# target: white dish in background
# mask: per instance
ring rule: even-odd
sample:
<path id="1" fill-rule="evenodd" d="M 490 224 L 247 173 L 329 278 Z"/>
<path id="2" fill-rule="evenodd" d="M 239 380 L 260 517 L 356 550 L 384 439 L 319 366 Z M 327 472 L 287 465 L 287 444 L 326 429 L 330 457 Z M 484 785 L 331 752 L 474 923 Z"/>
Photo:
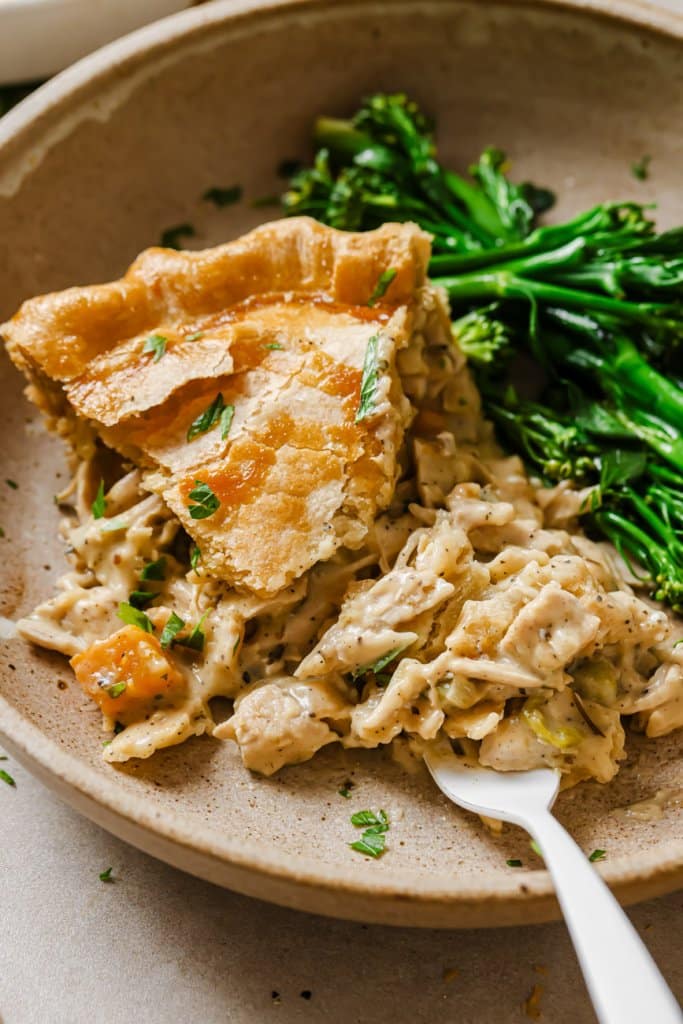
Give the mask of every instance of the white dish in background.
<path id="1" fill-rule="evenodd" d="M 25 82 L 48 77 L 99 47 L 137 28 L 189 6 L 189 0 L 0 0 L 0 84 Z"/>

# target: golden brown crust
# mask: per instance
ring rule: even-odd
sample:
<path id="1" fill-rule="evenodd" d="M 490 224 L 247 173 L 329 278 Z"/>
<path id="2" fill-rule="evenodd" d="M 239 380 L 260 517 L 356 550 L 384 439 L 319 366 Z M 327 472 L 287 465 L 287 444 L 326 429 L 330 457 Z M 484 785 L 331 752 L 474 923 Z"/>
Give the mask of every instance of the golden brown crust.
<path id="1" fill-rule="evenodd" d="M 95 426 L 105 442 L 148 469 L 147 485 L 162 495 L 201 548 L 205 571 L 260 593 L 275 593 L 320 559 L 330 557 L 339 545 L 359 546 L 377 510 L 389 504 L 397 470 L 396 455 L 411 411 L 398 383 L 393 357 L 410 340 L 416 291 L 424 282 L 429 254 L 429 237 L 412 225 L 389 225 L 361 235 L 347 234 L 302 217 L 267 224 L 236 241 L 202 253 L 152 249 L 141 254 L 121 280 L 31 299 L 2 330 L 12 359 L 37 386 L 61 387 L 66 409 Z M 386 380 L 374 414 L 356 423 L 362 368 L 369 339 L 378 335 Z M 235 414 L 226 438 L 217 426 L 188 442 L 187 428 L 219 395 Z M 221 504 L 211 516 L 197 521 L 190 516 L 190 494 L 197 480 L 209 485 Z M 390 267 L 397 272 L 384 298 L 372 309 L 367 303 L 381 273 Z M 151 334 L 163 337 L 163 356 L 143 351 Z"/>

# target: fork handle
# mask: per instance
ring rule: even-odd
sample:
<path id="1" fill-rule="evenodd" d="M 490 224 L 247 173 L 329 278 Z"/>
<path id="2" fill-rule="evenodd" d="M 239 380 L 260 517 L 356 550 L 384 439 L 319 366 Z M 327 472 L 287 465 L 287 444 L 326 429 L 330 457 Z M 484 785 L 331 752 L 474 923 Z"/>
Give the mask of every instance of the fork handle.
<path id="1" fill-rule="evenodd" d="M 674 997 L 644 944 L 615 898 L 585 855 L 553 815 L 547 811 L 524 823 L 538 844 L 553 879 L 556 891 L 600 1024 L 642 1024 L 647 1021 L 662 1024 L 681 1024 L 683 1016 Z"/>

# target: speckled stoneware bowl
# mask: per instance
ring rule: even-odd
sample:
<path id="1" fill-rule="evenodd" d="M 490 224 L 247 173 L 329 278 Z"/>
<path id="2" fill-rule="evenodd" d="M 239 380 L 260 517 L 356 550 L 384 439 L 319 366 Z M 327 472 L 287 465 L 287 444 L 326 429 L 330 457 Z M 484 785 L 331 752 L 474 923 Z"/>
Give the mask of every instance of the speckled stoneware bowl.
<path id="1" fill-rule="evenodd" d="M 480 0 L 371 0 L 264 4 L 226 0 L 193 9 L 109 46 L 53 81 L 0 122 L 0 319 L 33 293 L 111 278 L 170 224 L 194 222 L 198 248 L 230 238 L 264 218 L 246 203 L 219 212 L 198 199 L 208 185 L 242 183 L 251 197 L 278 189 L 275 167 L 283 157 L 306 156 L 309 126 L 317 111 L 345 113 L 370 89 L 409 90 L 438 118 L 443 155 L 460 167 L 491 141 L 508 149 L 518 174 L 559 186 L 562 214 L 608 197 L 659 198 L 662 222 L 682 221 L 683 25 L 680 18 L 634 2 L 484 2 Z M 0 735 L 8 750 L 76 808 L 116 834 L 166 861 L 222 885 L 283 904 L 336 916 L 423 926 L 481 926 L 544 920 L 558 914 L 548 876 L 518 829 L 494 838 L 475 818 L 446 804 L 422 770 L 409 775 L 380 753 L 327 751 L 266 781 L 246 773 L 233 746 L 203 738 L 120 768 L 102 763 L 99 715 L 75 684 L 65 661 L 12 639 L 0 641 Z M 49 593 L 64 564 L 52 495 L 65 481 L 63 452 L 22 397 L 22 381 L 3 357 L 0 367 L 0 552 L 0 615 L 16 618 Z M 556 812 L 584 848 L 608 851 L 601 871 L 623 901 L 633 901 L 672 889 L 683 879 L 683 840 L 674 809 L 654 824 L 622 816 L 614 810 L 680 784 L 680 737 L 651 742 L 629 741 L 630 759 L 612 786 L 584 785 L 561 796 Z M 392 820 L 387 856 L 372 863 L 349 850 L 351 810 L 385 806 Z M 629 166 L 645 153 L 652 154 L 651 179 L 641 184 L 630 177 Z M 356 782 L 352 800 L 336 792 L 347 777 Z M 505 866 L 514 856 L 524 861 L 522 870 Z M 19 482 L 17 491 L 2 484 L 5 477 Z"/>

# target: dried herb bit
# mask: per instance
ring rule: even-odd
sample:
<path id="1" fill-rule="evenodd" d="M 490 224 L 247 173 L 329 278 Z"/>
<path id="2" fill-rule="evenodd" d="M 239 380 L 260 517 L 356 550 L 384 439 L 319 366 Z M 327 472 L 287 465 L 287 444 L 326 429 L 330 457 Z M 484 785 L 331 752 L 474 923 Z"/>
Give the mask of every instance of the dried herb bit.
<path id="1" fill-rule="evenodd" d="M 161 246 L 178 250 L 182 248 L 182 239 L 196 236 L 196 231 L 192 225 L 188 223 L 182 223 L 173 226 L 163 231 L 161 235 L 160 242 Z"/>
<path id="2" fill-rule="evenodd" d="M 347 779 L 342 785 L 338 791 L 339 795 L 340 795 L 346 799 L 350 798 L 351 794 L 351 790 L 353 789 L 354 785 L 353 781 Z"/>
<path id="3" fill-rule="evenodd" d="M 264 344 L 264 348 L 270 350 L 283 350 L 283 345 L 277 342 L 268 343 Z"/>
<path id="4" fill-rule="evenodd" d="M 197 331 L 185 337 L 184 341 L 185 340 L 189 342 L 194 342 L 200 340 L 204 335 L 204 331 Z"/>
<path id="5" fill-rule="evenodd" d="M 159 559 L 146 563 L 141 572 L 141 580 L 164 581 L 166 577 L 167 564 L 167 560 L 165 556 L 161 556 Z"/>
<path id="6" fill-rule="evenodd" d="M 170 647 L 173 643 L 178 634 L 185 626 L 185 622 L 175 612 L 171 612 L 171 614 L 165 625 L 161 634 L 160 641 L 161 647 L 165 649 Z"/>
<path id="7" fill-rule="evenodd" d="M 205 635 L 202 628 L 208 614 L 206 611 L 197 624 L 193 628 L 189 635 L 185 638 L 179 638 L 175 641 L 181 645 L 197 651 L 202 651 L 205 643 Z"/>
<path id="8" fill-rule="evenodd" d="M 204 483 L 199 480 L 195 480 L 195 486 L 189 495 L 190 500 L 195 503 L 188 506 L 188 508 L 191 518 L 195 520 L 201 520 L 207 518 L 215 513 L 220 506 L 220 502 L 208 484 Z"/>
<path id="9" fill-rule="evenodd" d="M 229 434 L 235 410 L 233 405 L 226 405 L 222 411 L 220 418 L 220 423 L 221 439 L 226 440 Z"/>
<path id="10" fill-rule="evenodd" d="M 398 271 L 394 268 L 390 268 L 381 273 L 367 304 L 370 307 L 374 307 L 379 300 L 383 298 L 392 282 L 396 278 Z"/>
<path id="11" fill-rule="evenodd" d="M 8 772 L 3 769 L 0 769 L 0 779 L 8 785 L 12 787 L 16 787 L 16 783 L 14 779 Z"/>
<path id="12" fill-rule="evenodd" d="M 355 680 L 371 672 L 378 675 L 393 661 L 404 651 L 409 647 L 412 641 L 406 644 L 391 650 L 372 663 L 360 667 L 352 672 L 353 679 Z"/>
<path id="13" fill-rule="evenodd" d="M 236 185 L 228 188 L 215 187 L 211 187 L 204 192 L 202 198 L 205 201 L 209 201 L 218 207 L 225 207 L 239 202 L 243 194 L 242 186 Z"/>
<path id="14" fill-rule="evenodd" d="M 99 877 L 100 881 L 107 883 L 113 883 L 114 879 L 112 875 L 113 868 L 111 866 L 99 873 Z"/>
<path id="15" fill-rule="evenodd" d="M 389 820 L 385 811 L 380 810 L 377 815 L 369 809 L 352 814 L 350 821 L 354 826 L 364 829 L 361 838 L 348 845 L 354 850 L 377 859 L 385 852 L 386 844 L 386 833 L 389 829 Z"/>
<path id="16" fill-rule="evenodd" d="M 368 342 L 364 362 L 360 390 L 359 406 L 355 418 L 356 424 L 366 418 L 374 408 L 376 397 L 378 378 L 378 351 L 379 335 L 373 335 Z"/>
<path id="17" fill-rule="evenodd" d="M 210 404 L 192 423 L 188 429 L 187 434 L 187 440 L 190 441 L 199 435 L 207 432 L 216 424 L 225 408 L 225 405 L 222 393 L 219 392 L 216 397 Z"/>
<path id="18" fill-rule="evenodd" d="M 14 490 L 17 490 L 19 486 L 17 482 L 11 479 L 6 479 L 5 482 L 7 486 Z"/>
<path id="19" fill-rule="evenodd" d="M 635 162 L 631 165 L 631 171 L 634 178 L 640 181 L 644 181 L 649 178 L 649 167 L 652 157 L 646 153 L 639 161 Z"/>
<path id="20" fill-rule="evenodd" d="M 146 632 L 150 633 L 154 632 L 153 626 L 150 620 L 144 612 L 127 602 L 122 602 L 119 606 L 117 613 L 118 617 L 127 625 L 133 625 Z"/>
<path id="21" fill-rule="evenodd" d="M 513 858 L 511 859 L 507 859 L 506 862 L 507 866 L 514 868 L 519 868 L 523 866 L 522 859 Z"/>
<path id="22" fill-rule="evenodd" d="M 103 518 L 106 512 L 106 502 L 104 488 L 104 481 L 100 480 L 96 496 L 91 506 L 92 515 L 94 519 L 99 519 Z"/>
<path id="23" fill-rule="evenodd" d="M 127 687 L 127 683 L 122 681 L 111 685 L 107 689 L 107 693 L 109 697 L 115 699 L 122 695 L 126 691 Z"/>
<path id="24" fill-rule="evenodd" d="M 128 603 L 138 610 L 141 610 L 149 606 L 158 595 L 156 593 L 139 590 L 135 590 L 129 594 Z"/>
<path id="25" fill-rule="evenodd" d="M 162 358 L 166 351 L 167 342 L 167 338 L 156 333 L 149 336 L 146 340 L 143 347 L 143 354 L 153 353 L 153 362 L 156 363 Z"/>
<path id="26" fill-rule="evenodd" d="M 201 560 L 201 550 L 195 543 L 190 550 L 190 563 L 192 570 L 196 570 L 200 560 Z"/>
<path id="27" fill-rule="evenodd" d="M 602 849 L 594 849 L 588 858 L 591 863 L 601 861 L 606 859 L 606 851 Z"/>

